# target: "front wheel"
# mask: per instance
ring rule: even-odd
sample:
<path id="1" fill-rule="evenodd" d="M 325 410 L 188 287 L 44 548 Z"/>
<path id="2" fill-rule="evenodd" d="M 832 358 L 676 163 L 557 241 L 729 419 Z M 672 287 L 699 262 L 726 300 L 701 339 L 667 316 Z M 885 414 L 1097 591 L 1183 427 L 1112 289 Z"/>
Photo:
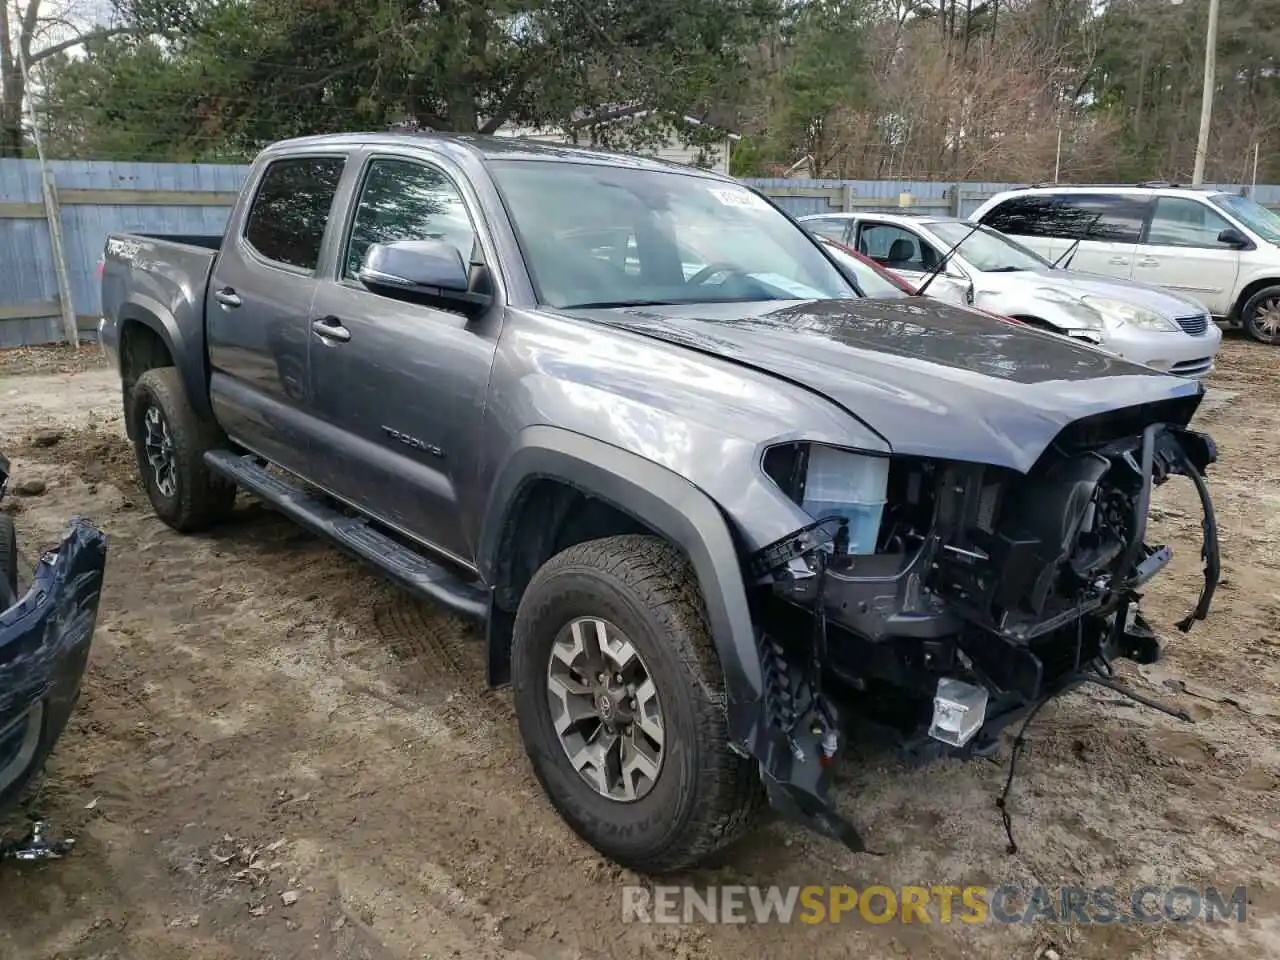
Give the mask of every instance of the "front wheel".
<path id="1" fill-rule="evenodd" d="M 1240 315 L 1242 323 L 1250 337 L 1259 342 L 1270 345 L 1280 345 L 1280 285 L 1267 287 L 1250 297 L 1241 310 Z"/>
<path id="2" fill-rule="evenodd" d="M 211 471 L 202 460 L 206 451 L 218 447 L 220 436 L 217 427 L 199 418 L 190 405 L 176 368 L 166 367 L 148 370 L 137 380 L 129 400 L 130 423 L 139 473 L 155 513 L 166 524 L 181 532 L 198 531 L 224 518 L 231 512 L 236 493 L 235 486 Z"/>
<path id="3" fill-rule="evenodd" d="M 659 538 L 625 535 L 568 547 L 538 570 L 522 598 L 516 618 L 512 654 L 514 699 L 522 737 L 538 780 L 561 816 L 593 847 L 621 865 L 649 874 L 685 869 L 745 833 L 762 807 L 763 792 L 755 765 L 729 750 L 721 670 L 706 624 L 699 588 L 689 563 L 679 551 Z"/>

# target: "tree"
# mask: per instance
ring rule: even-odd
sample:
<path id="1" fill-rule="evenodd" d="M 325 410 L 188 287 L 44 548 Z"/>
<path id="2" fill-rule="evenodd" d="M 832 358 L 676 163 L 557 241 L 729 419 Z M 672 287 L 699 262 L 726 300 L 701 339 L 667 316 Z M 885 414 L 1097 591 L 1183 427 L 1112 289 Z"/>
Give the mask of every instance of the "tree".
<path id="1" fill-rule="evenodd" d="M 28 90 L 22 63 L 33 70 L 80 44 L 135 33 L 137 26 L 115 26 L 97 27 L 84 31 L 77 29 L 70 19 L 68 10 L 56 8 L 47 0 L 26 0 L 10 5 L 10 0 L 0 0 L 0 158 L 21 156 L 23 152 L 23 109 Z"/>
<path id="2" fill-rule="evenodd" d="M 645 0 L 434 0 L 254 0 L 200 5 L 151 0 L 146 8 L 130 7 L 129 16 L 154 28 L 177 31 L 164 45 L 127 36 L 92 45 L 81 62 L 59 63 L 49 86 L 49 111 L 61 117 L 60 138 L 80 149 L 105 147 L 118 156 L 132 135 L 138 156 L 153 155 L 165 142 L 191 157 L 216 148 L 247 154 L 269 141 L 296 134 L 386 127 L 404 121 L 435 130 L 490 133 L 505 123 L 589 125 L 590 116 L 650 112 L 648 122 L 624 127 L 635 136 L 650 135 L 656 119 L 704 114 L 744 79 L 743 49 L 774 17 L 773 0 Z"/>

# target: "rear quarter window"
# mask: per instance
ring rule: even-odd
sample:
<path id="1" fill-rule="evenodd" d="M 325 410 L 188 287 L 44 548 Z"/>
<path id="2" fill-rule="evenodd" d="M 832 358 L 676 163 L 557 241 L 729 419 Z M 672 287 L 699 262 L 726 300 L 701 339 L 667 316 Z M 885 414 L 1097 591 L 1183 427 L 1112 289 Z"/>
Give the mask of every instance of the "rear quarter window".
<path id="1" fill-rule="evenodd" d="M 262 258 L 287 266 L 312 271 L 317 267 L 323 239 L 345 163 L 344 158 L 332 157 L 283 158 L 271 163 L 263 175 L 245 223 L 243 238 Z"/>

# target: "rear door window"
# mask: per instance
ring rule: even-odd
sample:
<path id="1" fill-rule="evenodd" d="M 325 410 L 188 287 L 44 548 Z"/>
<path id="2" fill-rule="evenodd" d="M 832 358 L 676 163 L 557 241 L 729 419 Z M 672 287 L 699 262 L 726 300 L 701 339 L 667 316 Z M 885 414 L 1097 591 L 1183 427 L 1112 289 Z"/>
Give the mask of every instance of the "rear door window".
<path id="1" fill-rule="evenodd" d="M 274 161 L 266 168 L 245 223 L 243 238 L 259 256 L 274 263 L 307 271 L 314 271 L 317 265 L 324 236 L 345 163 L 341 157 L 300 157 Z"/>
<path id="2" fill-rule="evenodd" d="M 1150 206 L 1150 200 L 1142 197 L 1117 194 L 1067 194 L 1058 197 L 1059 207 L 1054 217 L 1059 230 L 1056 236 L 1067 239 L 1119 243 L 1137 243 L 1140 239 Z"/>
<path id="3" fill-rule="evenodd" d="M 1008 235 L 1057 239 L 1137 243 L 1151 203 L 1143 197 L 1120 195 L 1071 193 L 1054 195 L 1040 194 L 1011 198 L 995 207 L 979 220 L 985 225 Z"/>

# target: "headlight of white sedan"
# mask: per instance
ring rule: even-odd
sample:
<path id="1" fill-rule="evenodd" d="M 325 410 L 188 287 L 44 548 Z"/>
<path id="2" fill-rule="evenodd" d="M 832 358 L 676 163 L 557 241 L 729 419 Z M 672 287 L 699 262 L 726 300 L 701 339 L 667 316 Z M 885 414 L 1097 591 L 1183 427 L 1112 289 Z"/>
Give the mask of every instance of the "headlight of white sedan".
<path id="1" fill-rule="evenodd" d="M 1173 320 L 1151 310 L 1122 301 L 1110 298 L 1086 295 L 1080 299 L 1107 321 L 1116 326 L 1126 325 L 1142 330 L 1154 332 L 1177 332 L 1181 329 Z"/>

